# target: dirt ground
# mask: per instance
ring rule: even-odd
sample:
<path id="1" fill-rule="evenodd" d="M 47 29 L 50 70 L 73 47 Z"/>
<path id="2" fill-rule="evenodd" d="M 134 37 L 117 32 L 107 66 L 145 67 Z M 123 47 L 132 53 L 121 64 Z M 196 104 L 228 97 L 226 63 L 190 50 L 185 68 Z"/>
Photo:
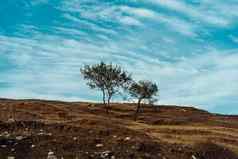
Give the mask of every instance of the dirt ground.
<path id="1" fill-rule="evenodd" d="M 61 159 L 238 159 L 238 116 L 229 116 L 214 114 L 201 110 L 190 107 L 164 106 L 159 106 L 155 107 L 149 106 L 144 106 L 137 121 L 132 120 L 135 108 L 135 104 L 112 104 L 110 115 L 106 114 L 104 106 L 100 104 L 76 102 L 45 101 L 41 100 L 18 100 L 0 99 L 0 159 L 8 159 L 13 156 L 16 159 L 45 159 L 50 158 L 50 155 Z"/>

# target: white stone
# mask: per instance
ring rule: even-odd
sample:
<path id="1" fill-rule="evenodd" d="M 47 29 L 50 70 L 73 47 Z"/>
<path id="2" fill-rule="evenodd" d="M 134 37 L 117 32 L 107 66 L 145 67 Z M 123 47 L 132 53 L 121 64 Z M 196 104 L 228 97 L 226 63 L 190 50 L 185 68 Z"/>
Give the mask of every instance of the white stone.
<path id="1" fill-rule="evenodd" d="M 18 136 L 17 135 L 16 140 L 21 140 L 25 137 L 21 136 Z"/>
<path id="2" fill-rule="evenodd" d="M 96 147 L 103 147 L 103 144 L 97 144 Z"/>
<path id="3" fill-rule="evenodd" d="M 193 155 L 192 155 L 192 159 L 198 159 Z"/>
<path id="4" fill-rule="evenodd" d="M 9 121 L 7 122 L 10 122 L 11 123 L 16 121 L 12 118 L 11 118 L 7 120 Z"/>
<path id="5" fill-rule="evenodd" d="M 42 132 L 38 133 L 39 136 L 44 135 L 44 134 L 45 133 Z"/>
<path id="6" fill-rule="evenodd" d="M 57 157 L 53 154 L 55 153 L 51 151 L 47 153 L 49 154 L 48 155 L 47 159 L 57 159 Z"/>
<path id="7" fill-rule="evenodd" d="M 3 134 L 4 136 L 8 138 L 10 136 L 9 132 L 5 131 Z"/>

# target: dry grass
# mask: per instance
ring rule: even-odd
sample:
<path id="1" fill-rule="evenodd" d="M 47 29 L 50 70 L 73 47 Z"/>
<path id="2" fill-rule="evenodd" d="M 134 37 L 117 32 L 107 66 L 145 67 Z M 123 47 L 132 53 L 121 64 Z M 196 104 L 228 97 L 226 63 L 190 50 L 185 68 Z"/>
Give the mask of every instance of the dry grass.
<path id="1" fill-rule="evenodd" d="M 106 113 L 103 105 L 90 103 L 82 103 L 78 102 L 72 103 L 53 101 L 25 100 L 20 101 L 6 100 L 1 100 L 0 105 L 0 121 L 3 121 L 0 125 L 0 133 L 7 131 L 11 132 L 13 136 L 24 134 L 27 127 L 28 133 L 28 139 L 36 145 L 39 149 L 31 150 L 31 157 L 38 159 L 35 155 L 40 154 L 44 157 L 51 146 L 55 146 L 54 150 L 63 156 L 68 156 L 65 158 L 72 158 L 76 153 L 83 158 L 88 158 L 96 152 L 99 153 L 102 151 L 109 150 L 118 158 L 154 158 L 159 159 L 165 157 L 172 159 L 191 159 L 191 155 L 198 153 L 200 155 L 203 153 L 212 156 L 214 152 L 206 149 L 202 149 L 198 146 L 204 144 L 217 149 L 217 154 L 222 151 L 220 147 L 227 148 L 223 153 L 233 155 L 232 151 L 238 155 L 238 118 L 235 116 L 223 116 L 211 114 L 205 111 L 196 109 L 191 107 L 160 106 L 157 112 L 153 107 L 144 107 L 137 122 L 133 121 L 133 116 L 135 108 L 134 104 L 113 104 L 109 117 Z M 16 118 L 19 124 L 10 124 L 5 122 L 12 114 L 8 111 L 14 106 Z M 54 134 L 50 137 L 39 138 L 34 134 L 42 129 Z M 95 145 L 99 142 L 103 144 L 103 149 L 96 149 Z M 5 150 L 0 149 L 0 157 L 6 155 Z M 26 150 L 18 146 L 19 153 Z M 127 137 L 131 137 L 130 141 L 123 141 Z M 71 139 L 77 137 L 77 142 Z M 219 159 L 210 157 L 205 159 Z M 216 143 L 217 147 L 212 145 Z"/>

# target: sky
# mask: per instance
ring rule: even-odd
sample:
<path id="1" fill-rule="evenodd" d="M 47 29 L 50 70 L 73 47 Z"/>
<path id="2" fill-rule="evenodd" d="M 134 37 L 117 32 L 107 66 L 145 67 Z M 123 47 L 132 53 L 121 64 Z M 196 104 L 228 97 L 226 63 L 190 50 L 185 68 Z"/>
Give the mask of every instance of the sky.
<path id="1" fill-rule="evenodd" d="M 4 0 L 0 6 L 0 97 L 9 98 L 34 98 L 73 101 L 101 101 L 101 93 L 88 88 L 80 73 L 80 68 L 85 64 L 93 64 L 103 61 L 121 65 L 124 69 L 132 73 L 134 80 L 150 80 L 157 83 L 160 89 L 159 103 L 193 106 L 216 113 L 238 114 L 238 0 L 232 0 L 112 0 Z M 122 100 L 118 98 L 113 100 Z"/>

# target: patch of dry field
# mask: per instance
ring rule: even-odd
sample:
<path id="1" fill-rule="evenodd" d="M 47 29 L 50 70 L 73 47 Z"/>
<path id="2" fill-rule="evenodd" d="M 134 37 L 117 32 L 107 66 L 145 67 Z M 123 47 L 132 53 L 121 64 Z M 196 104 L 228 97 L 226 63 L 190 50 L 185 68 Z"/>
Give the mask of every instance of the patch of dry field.
<path id="1" fill-rule="evenodd" d="M 190 126 L 188 125 L 171 125 L 153 126 L 146 124 L 137 123 L 129 126 L 130 129 L 136 130 L 144 132 L 155 139 L 173 144 L 179 144 L 194 145 L 200 142 L 212 142 L 226 147 L 231 149 L 238 154 L 238 129 L 221 127 L 219 126 L 205 126 L 207 125 L 202 126 L 201 124 L 197 125 Z"/>
<path id="2" fill-rule="evenodd" d="M 113 104 L 109 115 L 106 114 L 103 105 L 90 103 L 71 103 L 55 101 L 27 100 L 0 100 L 0 135 L 4 134 L 7 130 L 11 137 L 11 142 L 15 142 L 15 136 L 25 136 L 26 140 L 22 140 L 23 143 L 18 143 L 18 147 L 12 147 L 12 145 L 7 145 L 7 149 L 1 148 L 1 144 L 5 144 L 8 139 L 0 137 L 0 157 L 11 154 L 10 150 L 14 148 L 19 159 L 39 159 L 46 156 L 50 148 L 60 155 L 67 159 L 74 159 L 76 154 L 79 157 L 87 159 L 94 158 L 99 159 L 102 152 L 106 151 L 118 159 L 135 159 L 139 158 L 158 159 L 191 159 L 193 154 L 199 159 L 203 157 L 207 159 L 221 159 L 230 155 L 229 159 L 237 159 L 232 152 L 238 154 L 238 116 L 224 116 L 212 114 L 205 111 L 196 109 L 191 107 L 161 106 L 156 109 L 153 107 L 145 106 L 140 114 L 138 121 L 133 121 L 133 116 L 136 105 L 130 104 Z M 13 123 L 5 122 L 14 115 L 17 122 Z M 43 131 L 47 136 L 37 136 Z M 28 156 L 26 155 L 22 158 L 22 152 L 28 152 Z M 34 149 L 29 148 L 32 144 L 35 145 Z M 96 145 L 103 145 L 103 147 L 96 147 Z M 52 134 L 48 137 L 47 134 Z"/>

